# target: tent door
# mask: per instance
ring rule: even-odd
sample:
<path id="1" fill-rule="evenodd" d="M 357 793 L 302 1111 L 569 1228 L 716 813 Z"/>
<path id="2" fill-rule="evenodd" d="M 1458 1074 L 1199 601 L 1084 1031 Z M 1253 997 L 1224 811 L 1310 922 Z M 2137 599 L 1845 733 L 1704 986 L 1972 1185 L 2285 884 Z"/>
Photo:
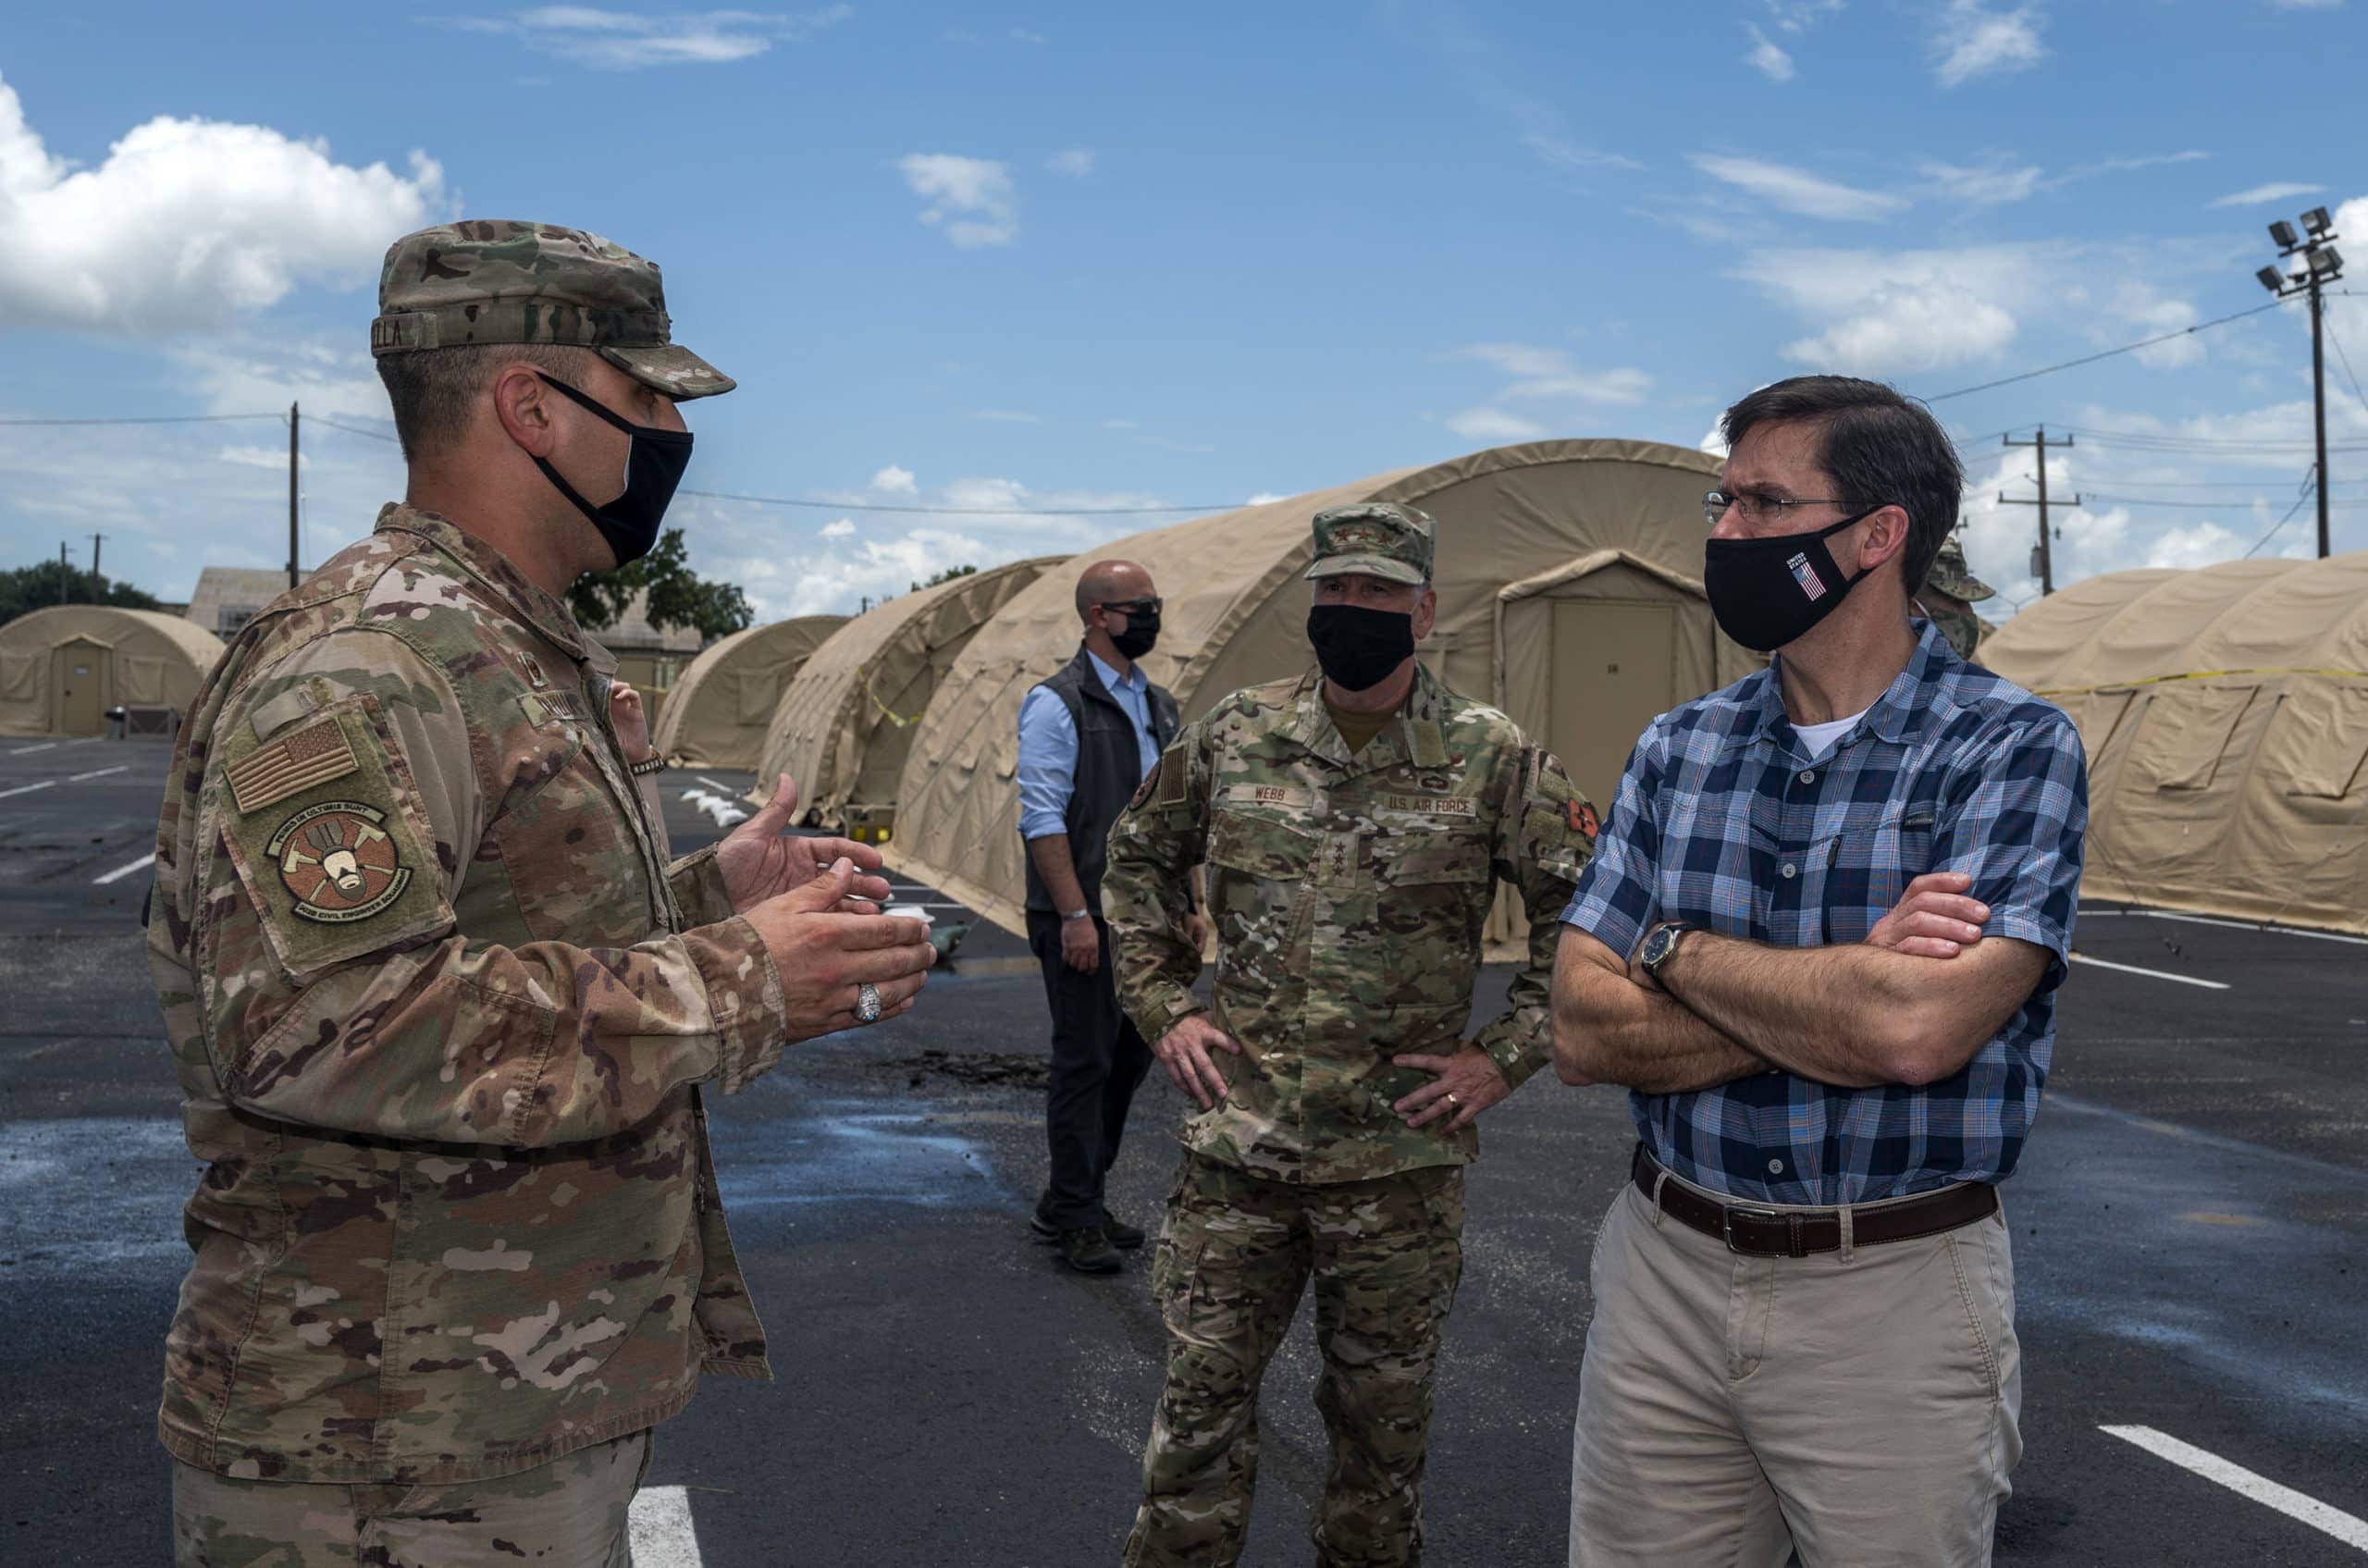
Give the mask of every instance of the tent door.
<path id="1" fill-rule="evenodd" d="M 1553 673 L 1546 744 L 1600 811 L 1608 814 L 1620 774 L 1646 723 L 1682 700 L 1675 681 L 1678 621 L 1677 605 L 1561 599 L 1553 604 Z"/>
<path id="2" fill-rule="evenodd" d="M 104 729 L 105 688 L 110 651 L 103 643 L 78 638 L 57 646 L 52 652 L 53 710 L 59 733 L 80 735 L 97 735 Z"/>

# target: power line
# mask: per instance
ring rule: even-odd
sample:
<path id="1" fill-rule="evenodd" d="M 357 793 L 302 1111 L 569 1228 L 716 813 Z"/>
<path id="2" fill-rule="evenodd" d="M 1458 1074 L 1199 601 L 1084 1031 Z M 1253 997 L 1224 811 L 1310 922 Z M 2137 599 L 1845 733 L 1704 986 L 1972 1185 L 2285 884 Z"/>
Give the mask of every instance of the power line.
<path id="1" fill-rule="evenodd" d="M 2240 502 L 2182 500 L 2087 491 L 2085 495 L 2090 499 L 2106 502 L 2151 508 L 2165 508 L 2214 511 L 2231 513 Z M 2347 510 L 2351 506 L 2368 504 L 2368 496 L 2338 498 L 2337 505 Z"/>
<path id="2" fill-rule="evenodd" d="M 313 423 L 321 425 L 347 433 L 392 444 L 400 444 L 398 438 L 382 433 L 347 425 L 323 415 L 315 414 L 306 417 Z"/>
<path id="3" fill-rule="evenodd" d="M 2275 300 L 2269 303 L 2088 355 L 1921 399 L 1926 403 L 1934 403 L 2020 382 L 2090 364 L 2197 333 L 2280 307 L 2286 302 Z"/>
<path id="4" fill-rule="evenodd" d="M 2288 512 L 2239 559 L 2251 559 L 2289 523 L 2313 493 L 2312 482 L 2316 468 L 2314 463 L 2301 482 L 2300 490 Z"/>
<path id="5" fill-rule="evenodd" d="M 205 415 L 45 418 L 0 418 L 0 426 L 130 426 L 223 422 L 265 419 L 285 422 L 286 414 L 277 412 Z"/>
<path id="6" fill-rule="evenodd" d="M 682 495 L 753 504 L 829 511 L 932 515 L 1009 516 L 1105 516 L 1231 511 L 1247 504 L 1239 500 L 1170 505 L 1097 508 L 1042 508 L 1023 506 L 1005 508 L 957 508 L 836 501 L 756 496 L 684 488 Z"/>

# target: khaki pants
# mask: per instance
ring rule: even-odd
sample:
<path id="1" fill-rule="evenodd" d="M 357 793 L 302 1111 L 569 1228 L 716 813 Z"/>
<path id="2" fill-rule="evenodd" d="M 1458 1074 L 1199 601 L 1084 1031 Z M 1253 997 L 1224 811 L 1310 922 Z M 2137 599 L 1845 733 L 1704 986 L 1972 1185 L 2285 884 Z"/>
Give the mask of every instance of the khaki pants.
<path id="1" fill-rule="evenodd" d="M 536 1469 L 495 1479 L 422 1486 L 290 1483 L 234 1479 L 177 1461 L 174 1473 L 173 1520 L 176 1568 L 631 1568 L 627 1514 L 652 1451 L 650 1432 L 644 1431 L 575 1452 Z"/>
<path id="2" fill-rule="evenodd" d="M 1655 1210 L 1633 1184 L 1624 1183 L 1600 1230 L 1591 1271 L 1596 1305 L 1585 1350 L 1574 1444 L 1569 1564 L 1586 1568 L 1780 1568 L 1794 1549 L 1807 1568 L 1930 1568 L 1991 1562 L 1992 1526 L 2018 1456 L 2019 1352 L 2014 1330 L 2014 1272 L 2003 1212 L 1942 1235 L 1795 1259 L 1747 1257 Z"/>
<path id="3" fill-rule="evenodd" d="M 1166 1377 L 1143 1463 L 1144 1498 L 1123 1555 L 1127 1568 L 1230 1568 L 1245 1545 L 1257 1461 L 1259 1383 L 1312 1278 L 1324 1370 L 1315 1399 L 1331 1439 L 1331 1467 L 1312 1531 L 1317 1568 L 1411 1568 L 1422 1560 L 1421 1484 L 1426 1452 L 1435 1362 L 1461 1276 L 1463 1169 L 1437 1166 L 1369 1180 L 1304 1185 L 1263 1179 L 1218 1162 L 1186 1154 L 1154 1266 L 1153 1289 L 1170 1336 Z"/>

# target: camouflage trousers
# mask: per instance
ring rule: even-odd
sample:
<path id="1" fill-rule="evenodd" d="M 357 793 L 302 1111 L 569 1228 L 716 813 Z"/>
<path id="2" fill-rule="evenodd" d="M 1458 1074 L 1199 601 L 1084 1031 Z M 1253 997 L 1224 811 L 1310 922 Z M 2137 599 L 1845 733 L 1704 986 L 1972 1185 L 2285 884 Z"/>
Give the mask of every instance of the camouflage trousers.
<path id="1" fill-rule="evenodd" d="M 176 1568 L 515 1568 L 524 1562 L 544 1568 L 632 1568 L 627 1513 L 651 1453 L 651 1434 L 647 1430 L 572 1453 L 535 1469 L 500 1478 L 420 1486 L 291 1483 L 236 1479 L 177 1461 L 172 1492 Z"/>
<path id="2" fill-rule="evenodd" d="M 1245 1546 L 1257 1459 L 1259 1383 L 1312 1279 L 1324 1370 L 1314 1397 L 1331 1439 L 1330 1471 L 1312 1531 L 1318 1568 L 1395 1568 L 1420 1563 L 1423 1538 L 1420 1500 L 1437 1353 L 1462 1273 L 1462 1167 L 1437 1166 L 1375 1179 L 1316 1185 L 1286 1184 L 1189 1153 L 1179 1173 L 1154 1264 L 1153 1290 L 1170 1336 L 1166 1374 L 1143 1463 L 1144 1497 L 1122 1559 L 1128 1568 L 1232 1565 Z"/>

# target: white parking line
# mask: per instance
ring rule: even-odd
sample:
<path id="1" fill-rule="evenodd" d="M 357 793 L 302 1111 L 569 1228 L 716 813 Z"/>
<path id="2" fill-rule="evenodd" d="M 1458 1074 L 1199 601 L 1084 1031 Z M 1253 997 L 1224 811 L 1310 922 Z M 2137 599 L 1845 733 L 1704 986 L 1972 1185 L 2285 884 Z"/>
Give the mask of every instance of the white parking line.
<path id="1" fill-rule="evenodd" d="M 685 1488 L 675 1486 L 641 1488 L 629 1508 L 629 1528 L 632 1560 L 636 1568 L 703 1568 L 703 1559 L 697 1545 Z"/>
<path id="2" fill-rule="evenodd" d="M 134 861 L 93 879 L 93 885 L 106 885 L 152 865 L 156 858 L 153 851 Z"/>
<path id="3" fill-rule="evenodd" d="M 80 782 L 129 771 L 130 765 L 123 764 L 70 776 L 67 782 Z"/>
<path id="4" fill-rule="evenodd" d="M 740 792 L 734 786 L 703 775 L 693 775 L 701 783 L 719 792 L 728 795 L 735 795 Z"/>
<path id="5" fill-rule="evenodd" d="M 2068 956 L 2071 961 L 2127 973 L 2214 990 L 2226 990 L 2231 988 L 2228 983 L 2109 961 L 2075 952 Z"/>
<path id="6" fill-rule="evenodd" d="M 54 741 L 13 749 L 7 754 L 13 757 L 27 755 L 54 748 L 58 746 L 59 742 Z"/>
<path id="7" fill-rule="evenodd" d="M 0 799 L 7 797 L 54 787 L 58 781 L 53 779 L 17 787 L 0 792 Z"/>
<path id="8" fill-rule="evenodd" d="M 2099 1430 L 2140 1447 L 2189 1471 L 2320 1531 L 2353 1548 L 2368 1551 L 2368 1523 L 2151 1427 L 2103 1426 Z"/>

